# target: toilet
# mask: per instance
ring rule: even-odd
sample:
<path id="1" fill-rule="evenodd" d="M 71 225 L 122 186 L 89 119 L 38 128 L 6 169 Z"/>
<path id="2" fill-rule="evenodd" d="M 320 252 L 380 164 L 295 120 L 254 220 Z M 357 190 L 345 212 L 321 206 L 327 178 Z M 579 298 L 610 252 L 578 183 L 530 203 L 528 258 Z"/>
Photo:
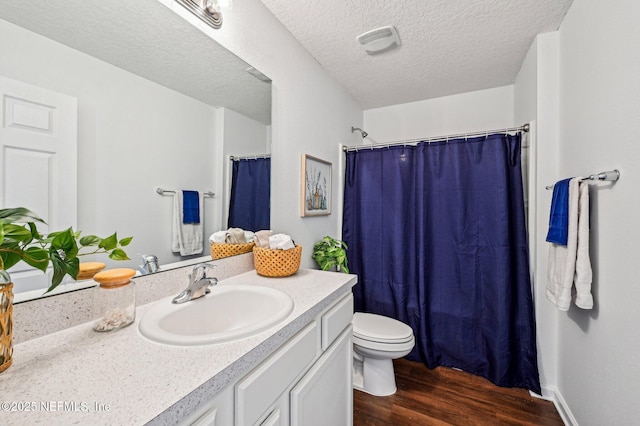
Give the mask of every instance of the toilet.
<path id="1" fill-rule="evenodd" d="M 394 369 L 392 360 L 406 356 L 414 348 L 415 340 L 411 327 L 395 319 L 375 314 L 356 312 L 353 316 L 352 324 L 353 328 L 353 387 L 359 390 L 375 396 L 387 396 L 396 393 L 396 385 Z"/>

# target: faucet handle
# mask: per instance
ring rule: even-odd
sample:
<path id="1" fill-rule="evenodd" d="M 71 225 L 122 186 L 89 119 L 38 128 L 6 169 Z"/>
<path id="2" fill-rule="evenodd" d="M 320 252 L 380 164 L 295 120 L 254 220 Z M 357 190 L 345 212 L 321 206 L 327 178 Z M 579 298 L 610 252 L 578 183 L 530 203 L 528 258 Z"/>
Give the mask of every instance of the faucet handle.
<path id="1" fill-rule="evenodd" d="M 207 268 L 213 270 L 215 269 L 215 265 L 213 265 L 205 263 L 199 263 L 193 267 L 192 273 L 189 277 L 193 276 L 194 278 L 194 282 L 196 278 L 197 279 L 199 271 L 202 270 L 202 277 L 200 278 L 206 278 L 206 272 Z"/>

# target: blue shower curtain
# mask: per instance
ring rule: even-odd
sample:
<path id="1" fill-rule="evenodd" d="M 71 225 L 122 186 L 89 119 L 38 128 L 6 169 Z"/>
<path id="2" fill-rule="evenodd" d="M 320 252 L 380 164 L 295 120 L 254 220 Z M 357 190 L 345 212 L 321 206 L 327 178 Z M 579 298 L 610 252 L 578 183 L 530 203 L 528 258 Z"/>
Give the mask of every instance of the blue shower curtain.
<path id="1" fill-rule="evenodd" d="M 351 272 L 358 274 L 358 283 L 354 288 L 356 310 L 390 316 L 411 325 L 416 337 L 416 346 L 407 358 L 423 362 L 430 368 L 441 366 L 454 367 L 486 378 L 500 386 L 526 388 L 540 394 L 535 335 L 535 324 L 529 273 L 521 165 L 521 135 L 496 134 L 482 137 L 360 151 L 347 152 L 343 222 L 343 238 L 348 246 L 348 259 Z"/>
<path id="2" fill-rule="evenodd" d="M 259 158 L 255 159 L 232 160 L 232 179 L 229 210 L 228 227 L 235 227 L 253 231 L 270 229 L 270 183 L 271 169 L 270 158 Z"/>

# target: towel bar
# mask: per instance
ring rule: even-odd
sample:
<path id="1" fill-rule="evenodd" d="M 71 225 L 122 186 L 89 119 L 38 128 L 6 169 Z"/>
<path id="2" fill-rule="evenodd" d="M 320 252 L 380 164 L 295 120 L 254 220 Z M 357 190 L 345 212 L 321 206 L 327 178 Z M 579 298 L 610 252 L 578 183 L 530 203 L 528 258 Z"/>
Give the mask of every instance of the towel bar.
<path id="1" fill-rule="evenodd" d="M 166 193 L 174 193 L 177 191 L 173 190 L 166 190 L 159 187 L 157 189 L 156 187 L 156 191 L 159 195 L 163 195 Z M 208 191 L 201 194 L 204 196 L 211 197 L 215 197 L 215 193 L 210 191 Z"/>
<path id="2" fill-rule="evenodd" d="M 619 180 L 620 174 L 619 170 L 615 169 L 614 170 L 601 172 L 596 174 L 592 174 L 588 176 L 581 179 L 581 181 L 589 180 L 594 181 L 612 181 L 614 182 Z M 546 190 L 550 190 L 554 188 L 554 185 L 550 185 L 545 187 Z"/>

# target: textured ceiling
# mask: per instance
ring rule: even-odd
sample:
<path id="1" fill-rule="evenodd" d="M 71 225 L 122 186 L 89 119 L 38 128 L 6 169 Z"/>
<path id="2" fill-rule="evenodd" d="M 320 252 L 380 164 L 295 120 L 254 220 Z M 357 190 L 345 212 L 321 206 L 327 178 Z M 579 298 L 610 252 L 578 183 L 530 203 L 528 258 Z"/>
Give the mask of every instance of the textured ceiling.
<path id="1" fill-rule="evenodd" d="M 0 18 L 16 24 L 119 67 L 216 107 L 226 107 L 268 125 L 271 119 L 271 85 L 262 82 L 245 72 L 248 65 L 156 0 L 60 0 L 40 2 L 17 0 L 2 0 L 0 6 Z"/>
<path id="2" fill-rule="evenodd" d="M 354 98 L 365 109 L 391 105 L 508 85 L 514 82 L 528 49 L 537 34 L 557 30 L 573 0 L 403 0 L 399 1 L 365 0 L 327 0 L 321 1 L 261 0 L 315 58 Z M 402 46 L 398 49 L 375 56 L 368 56 L 356 40 L 357 36 L 370 30 L 392 24 L 398 31 Z"/>

